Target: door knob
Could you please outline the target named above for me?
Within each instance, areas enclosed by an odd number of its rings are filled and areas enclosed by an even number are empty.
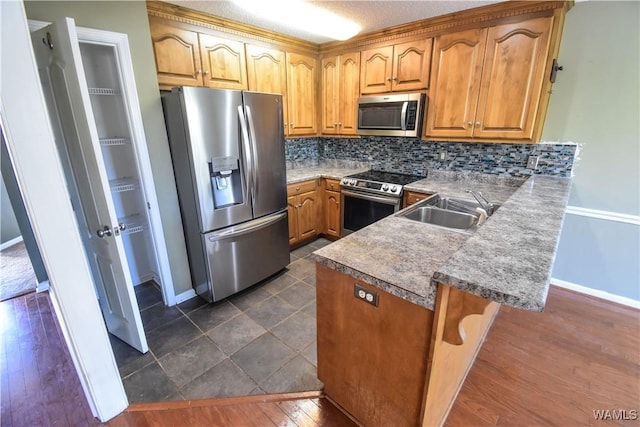
[[[118,227],[120,231],[124,231],[126,228],[126,224],[123,223],[119,223],[119,226]]]
[[[102,238],[105,236],[111,236],[112,234],[110,227],[105,225],[103,228],[104,229],[98,229],[96,232],[97,236],[101,238]]]

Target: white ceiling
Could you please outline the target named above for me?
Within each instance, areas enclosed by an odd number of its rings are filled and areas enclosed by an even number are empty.
[[[454,12],[496,3],[503,0],[448,0],[444,1],[422,0],[409,1],[403,0],[357,0],[353,1],[327,0],[316,1],[310,0],[310,3],[352,20],[362,26],[361,34],[371,33],[381,29]],[[209,1],[191,0],[164,0],[170,3],[197,10],[217,16],[255,26],[319,44],[334,40],[321,36],[315,35],[281,24],[277,24],[250,13],[230,1],[218,0]],[[279,7],[274,2],[274,7]]]

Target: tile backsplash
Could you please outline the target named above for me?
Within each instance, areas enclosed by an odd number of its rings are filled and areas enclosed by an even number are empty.
[[[339,138],[319,137],[287,139],[285,149],[287,162],[315,161],[334,159],[368,162],[374,170],[390,171],[425,176],[429,170],[466,171],[515,177],[523,177],[535,174],[570,177],[578,145],[573,143],[503,144],[443,142],[422,141],[416,138],[375,137]],[[538,166],[536,170],[526,169],[527,161],[530,155],[539,156]],[[440,153],[445,153],[445,160],[440,160]]]

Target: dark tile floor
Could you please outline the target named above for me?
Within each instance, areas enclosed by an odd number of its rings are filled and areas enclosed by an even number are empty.
[[[321,238],[291,252],[291,263],[285,271],[268,280],[218,303],[209,304],[198,296],[174,307],[167,307],[163,304],[160,290],[152,283],[136,286],[136,293],[150,351],[144,355],[112,336],[111,342],[126,392],[131,403],[236,396],[240,395],[319,390],[323,384],[317,379],[315,281],[315,263],[309,259],[309,253],[331,242]]]

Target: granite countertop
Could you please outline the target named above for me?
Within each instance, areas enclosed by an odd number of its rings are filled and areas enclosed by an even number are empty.
[[[318,178],[329,178],[339,180],[345,176],[366,171],[370,169],[369,164],[361,162],[349,161],[324,161],[317,163],[312,163],[293,165],[288,165],[286,172],[288,184],[310,180]]]
[[[503,205],[473,233],[460,232],[418,222],[396,215],[390,216],[331,244],[313,253],[313,257],[322,264],[362,280],[390,293],[429,309],[434,310],[437,284],[443,283],[502,304],[533,311],[542,311],[546,301],[551,271],[569,192],[571,179],[535,175],[526,181],[465,174],[435,173],[429,172],[429,177],[404,187],[410,190],[469,198],[466,189],[480,190],[490,200]]]

